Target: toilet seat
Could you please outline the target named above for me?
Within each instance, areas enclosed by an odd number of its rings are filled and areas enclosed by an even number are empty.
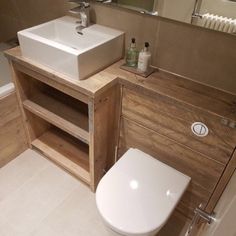
[[[97,207],[104,221],[115,231],[124,235],[145,235],[152,232],[157,232],[165,223],[174,209],[188,185],[190,178],[185,175],[155,159],[147,154],[137,149],[129,149],[115,164],[106,174],[101,180],[98,185],[96,193],[96,199]]]

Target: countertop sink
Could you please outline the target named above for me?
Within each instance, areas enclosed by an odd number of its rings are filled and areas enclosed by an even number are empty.
[[[96,24],[94,24],[82,30],[83,35],[77,33],[76,29],[77,23],[76,24],[77,18],[66,16],[48,22],[19,32],[18,31],[18,36],[23,57],[27,58],[51,68],[56,71],[66,75],[73,79],[78,80],[84,79],[115,62],[121,58],[123,53],[124,32]]]

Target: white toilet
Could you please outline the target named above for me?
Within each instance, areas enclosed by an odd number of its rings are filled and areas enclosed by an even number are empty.
[[[166,222],[176,206],[187,187],[191,178],[170,167],[155,159],[149,155],[137,149],[129,149],[114,165],[104,176],[99,183],[96,192],[96,202],[98,210],[107,226],[117,233],[117,235],[136,236],[151,236],[156,234]]]

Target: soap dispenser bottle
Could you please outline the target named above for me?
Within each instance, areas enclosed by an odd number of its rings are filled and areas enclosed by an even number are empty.
[[[145,45],[141,52],[139,53],[138,62],[138,71],[142,72],[146,72],[148,70],[150,63],[151,58],[151,54],[149,50],[149,43],[147,42],[145,42]]]
[[[126,56],[126,65],[131,67],[135,67],[137,66],[138,56],[138,51],[136,47],[136,45],[135,38],[132,38],[130,46],[127,51]]]

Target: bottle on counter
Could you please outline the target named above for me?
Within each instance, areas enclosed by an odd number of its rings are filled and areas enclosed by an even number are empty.
[[[145,45],[141,52],[139,53],[138,62],[138,71],[142,72],[146,72],[148,69],[150,65],[151,55],[150,51],[149,50],[149,43],[147,42],[145,42]]]
[[[127,51],[126,56],[126,65],[132,67],[137,67],[138,57],[138,51],[136,47],[136,45],[135,38],[132,38],[130,46]]]

